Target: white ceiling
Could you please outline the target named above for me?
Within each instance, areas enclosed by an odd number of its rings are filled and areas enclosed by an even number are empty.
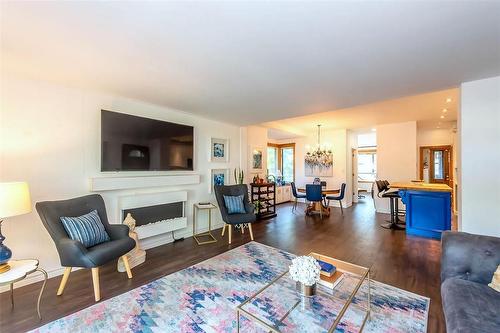
[[[500,75],[500,2],[305,2],[13,2],[1,1],[1,42],[2,72],[9,72],[130,97],[242,125],[337,109],[458,86],[461,82]]]
[[[280,140],[300,136],[304,136],[316,131],[318,124],[322,125],[322,129],[349,129],[358,132],[368,132],[377,125],[410,121],[417,121],[419,128],[452,128],[456,122],[459,96],[459,89],[455,88],[429,93],[411,96],[332,111],[268,122],[260,124],[269,129],[268,134],[271,139]]]

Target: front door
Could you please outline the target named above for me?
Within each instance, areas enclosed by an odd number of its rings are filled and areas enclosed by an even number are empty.
[[[452,146],[431,146],[429,147],[421,147],[421,179],[429,183],[444,183],[453,188],[452,171]]]

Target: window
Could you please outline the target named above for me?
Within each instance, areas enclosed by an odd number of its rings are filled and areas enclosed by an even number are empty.
[[[368,152],[358,151],[358,179],[362,181],[375,181],[377,172],[377,167],[376,152],[372,151]]]
[[[439,180],[443,180],[444,178],[444,170],[443,155],[443,151],[439,150],[435,150],[437,151],[434,151],[434,179]]]
[[[286,144],[268,144],[268,148],[267,167],[270,175],[277,177],[281,175],[283,180],[288,183],[294,181],[295,163],[295,143],[288,143]]]
[[[281,171],[283,178],[284,182],[293,182],[294,180],[294,147],[287,147],[285,148],[280,148],[281,150]]]
[[[267,151],[267,167],[269,174],[275,175],[278,169],[278,150],[276,147],[272,147],[268,146]]]

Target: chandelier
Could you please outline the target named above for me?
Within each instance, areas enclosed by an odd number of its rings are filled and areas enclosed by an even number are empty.
[[[321,169],[328,168],[333,166],[333,157],[332,150],[321,146],[321,125],[317,125],[318,129],[317,138],[318,142],[315,149],[310,149],[307,153],[306,151],[305,162],[311,167],[316,167]]]

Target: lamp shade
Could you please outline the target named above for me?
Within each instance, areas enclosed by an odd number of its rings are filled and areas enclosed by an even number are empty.
[[[4,183],[0,183],[0,218],[5,218],[19,215],[31,212],[32,208],[31,201],[28,184],[25,182],[6,182]]]

